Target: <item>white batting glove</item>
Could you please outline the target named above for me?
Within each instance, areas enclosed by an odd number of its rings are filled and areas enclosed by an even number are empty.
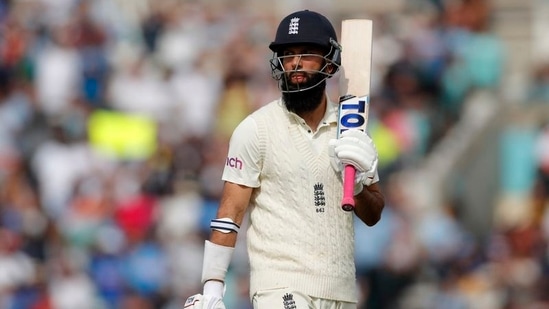
[[[184,309],[226,309],[224,303],[223,305],[222,299],[216,296],[210,295],[195,294],[187,299],[184,305]]]
[[[374,144],[372,140],[367,133],[357,129],[350,129],[341,133],[340,138],[329,140],[329,151],[331,159],[331,165],[336,171],[341,173],[344,169],[344,166],[349,164],[355,167],[356,171],[355,178],[355,188],[354,193],[355,195],[361,192],[364,185],[368,186],[372,184],[377,174],[378,154]]]

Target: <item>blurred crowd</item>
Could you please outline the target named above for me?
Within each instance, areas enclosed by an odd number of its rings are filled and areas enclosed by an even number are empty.
[[[247,114],[280,95],[270,75],[268,46],[280,19],[288,13],[277,10],[254,10],[246,5],[234,5],[233,1],[123,0],[0,0],[0,309],[112,309],[181,308],[187,296],[200,292],[203,242],[209,233],[209,221],[214,217],[222,185],[221,179],[230,132]],[[549,308],[549,266],[546,242],[549,238],[549,217],[543,209],[546,186],[537,186],[538,215],[526,225],[495,232],[488,242],[479,242],[460,222],[458,201],[452,201],[416,223],[394,175],[418,163],[460,118],[463,105],[472,90],[498,91],[505,66],[505,47],[490,30],[491,10],[488,0],[413,0],[403,11],[375,14],[374,62],[369,130],[380,153],[380,174],[388,202],[380,224],[372,228],[357,225],[357,268],[362,308]],[[243,241],[239,242],[229,273],[226,297],[227,308],[250,309],[247,292],[247,263]],[[321,1],[317,8],[336,24],[348,15]],[[337,100],[337,83],[331,81],[327,90]],[[547,79],[538,90],[540,95],[547,92]]]

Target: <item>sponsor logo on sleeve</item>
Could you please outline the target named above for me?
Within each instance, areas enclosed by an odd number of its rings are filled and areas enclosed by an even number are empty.
[[[243,161],[239,159],[236,157],[227,157],[226,162],[226,166],[237,169],[242,170],[243,168]]]

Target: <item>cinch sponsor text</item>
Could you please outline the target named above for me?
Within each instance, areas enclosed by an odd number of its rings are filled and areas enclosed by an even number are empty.
[[[232,167],[232,168],[236,168],[240,170],[242,170],[243,164],[243,162],[239,159],[235,157],[234,158],[228,157],[226,160],[226,165]]]

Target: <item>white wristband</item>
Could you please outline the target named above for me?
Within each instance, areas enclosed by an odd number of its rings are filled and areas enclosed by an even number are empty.
[[[361,183],[356,183],[354,186],[354,194],[353,192],[354,196],[355,196],[359,194],[363,191],[364,185]]]
[[[219,245],[211,242],[207,240],[205,242],[203,267],[202,274],[202,284],[209,280],[213,280],[224,281],[227,270],[231,260],[232,254],[235,248]]]
[[[209,280],[204,283],[203,290],[203,295],[211,295],[219,298],[223,298],[224,294],[225,286],[223,282],[213,280]]]

